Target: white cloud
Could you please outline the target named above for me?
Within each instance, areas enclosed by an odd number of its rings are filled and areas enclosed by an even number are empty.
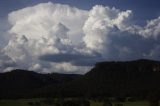
[[[142,27],[136,25],[128,28],[131,33],[136,34],[142,35],[143,37],[148,38],[153,38],[157,39],[158,36],[159,38],[160,32],[160,17],[156,18],[158,19],[154,19],[150,21],[148,21],[146,26]]]
[[[87,17],[88,13],[87,11],[81,10],[73,7],[67,6],[69,5],[54,4],[50,2],[48,3],[43,3],[32,7],[28,7],[17,11],[15,11],[9,14],[9,21],[13,26],[10,31],[10,33],[13,33],[19,35],[27,35],[27,37],[32,39],[35,38],[39,39],[39,37],[41,37],[52,36],[54,33],[56,29],[55,28],[57,24],[58,24],[62,25],[70,30],[69,31],[68,33],[72,33],[76,34],[71,36],[76,36],[77,32],[78,33],[80,32],[76,29],[82,29],[83,24]]]
[[[84,42],[85,42],[87,47],[92,49],[95,50],[102,52],[111,41],[109,40],[109,36],[111,36],[112,32],[113,34],[116,28],[121,31],[125,30],[127,24],[125,23],[128,19],[131,13],[131,11],[129,10],[125,11],[121,11],[117,9],[113,8],[105,7],[97,5],[98,6],[93,7],[93,8],[89,13],[89,17],[85,23],[83,29],[85,33]]]
[[[90,61],[100,61],[105,59],[108,60],[125,60],[141,58],[149,58],[156,59],[159,55],[158,51],[160,46],[159,36],[160,34],[160,18],[154,19],[148,22],[146,26],[133,25],[132,12],[131,10],[122,11],[118,9],[101,6],[99,5],[95,6],[90,10],[83,10],[73,7],[67,6],[69,5],[55,4],[50,2],[48,3],[43,3],[36,5],[32,7],[28,7],[9,13],[8,17],[9,23],[13,26],[8,31],[11,36],[8,40],[9,40],[8,44],[2,49],[3,55],[7,56],[6,61],[8,57],[12,63],[16,63],[16,65],[10,65],[6,70],[13,68],[23,68],[37,71],[38,72],[52,72],[75,73],[84,73],[90,70],[90,66],[78,66],[84,62],[88,65]],[[38,57],[45,56],[56,56],[56,54],[65,55],[60,58],[62,62],[55,62],[43,61]],[[85,57],[88,59],[80,58],[82,59],[77,58],[73,63],[74,56]],[[66,56],[71,56],[67,58],[68,62],[62,60]],[[0,66],[5,63],[0,62]],[[73,61],[68,61],[71,59]]]
[[[18,64],[19,68],[22,68],[39,71],[47,70],[52,71],[56,71],[61,69],[61,71],[65,69],[69,70],[66,65],[61,64],[63,65],[57,63],[56,66],[52,63],[47,62],[43,62],[37,58],[42,55],[49,54],[56,54],[61,53],[72,52],[74,48],[74,42],[78,43],[82,42],[82,35],[83,37],[82,28],[84,23],[87,18],[88,14],[88,11],[78,9],[67,5],[55,4],[54,4],[50,2],[48,3],[43,3],[32,7],[28,7],[23,9],[11,12],[8,16],[9,21],[12,26],[9,32],[12,36],[7,46],[5,46],[3,50],[5,54]],[[69,65],[69,63],[67,63],[68,67],[73,67],[71,71],[77,71],[77,70],[76,66]],[[80,39],[76,39],[78,35],[81,35]],[[65,68],[60,68],[57,66],[65,66]]]
[[[132,11],[130,10],[122,11],[118,9],[100,6],[98,5],[99,6],[94,6],[92,10],[90,10],[88,19],[86,21],[83,28],[85,34],[84,38],[84,42],[85,42],[87,48],[91,49],[92,51],[96,51],[100,53],[102,56],[108,60],[126,60],[142,58],[150,58],[149,53],[153,52],[153,48],[157,48],[157,47],[160,43],[158,40],[158,36],[160,35],[160,22],[160,18],[154,19],[150,21],[148,21],[147,25],[143,27],[138,25],[134,25],[133,23],[132,16]],[[156,55],[152,55],[153,59],[157,58],[157,56]]]

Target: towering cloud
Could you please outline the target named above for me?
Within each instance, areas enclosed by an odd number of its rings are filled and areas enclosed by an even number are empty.
[[[134,25],[134,21],[131,16],[133,15],[131,10],[122,11],[118,9],[114,8],[106,7],[98,5],[93,7],[91,10],[83,10],[73,7],[66,5],[50,3],[43,3],[30,7],[11,12],[8,16],[8,20],[12,27],[8,31],[11,37],[8,38],[8,44],[0,51],[2,52],[0,58],[5,58],[3,62],[0,61],[0,65],[8,67],[13,68],[23,68],[33,70],[40,72],[53,72],[76,73],[84,73],[88,71],[90,67],[98,61],[111,60],[127,60],[141,58],[146,58],[159,59],[160,54],[158,52],[160,49],[160,18],[154,19],[146,23],[148,24],[144,26]],[[3,67],[4,71],[6,69]]]
[[[83,38],[87,48],[91,49],[92,51],[96,51],[100,53],[106,60],[127,60],[141,58],[147,58],[158,59],[158,57],[154,55],[153,54],[152,52],[157,53],[153,50],[158,47],[159,43],[159,39],[160,31],[159,33],[160,26],[159,28],[160,21],[159,23],[159,19],[160,18],[149,21],[148,22],[146,26],[142,27],[138,25],[133,25],[134,22],[132,18],[132,12],[131,10],[121,11],[119,9],[100,6],[96,6],[91,10],[90,10],[88,19],[86,21],[83,28],[85,34],[84,38]]]
[[[106,47],[110,43],[110,36],[112,37],[113,35],[118,34],[122,31],[124,31],[127,26],[125,25],[129,24],[125,22],[129,17],[131,13],[131,11],[129,10],[125,11],[121,11],[117,9],[113,8],[112,9],[108,7],[99,6],[95,6],[89,13],[89,17],[85,23],[83,29],[85,33],[84,41],[87,47],[93,49],[97,50],[95,51],[103,52]],[[115,31],[120,31],[118,32],[118,33]]]
[[[55,4],[54,4],[50,2],[48,3],[43,3],[32,7],[28,7],[23,9],[11,12],[8,16],[9,21],[12,26],[9,32],[12,36],[7,46],[5,46],[3,50],[4,54],[10,57],[14,62],[18,64],[18,68],[25,68],[33,70],[44,71],[66,71],[75,71],[80,70],[75,66],[74,66],[68,62],[63,61],[60,63],[52,62],[54,63],[48,62],[40,59],[41,56],[46,55],[67,54],[65,53],[77,54],[74,52],[78,52],[74,49],[78,48],[74,45],[77,45],[82,42],[83,31],[82,30],[84,23],[88,16],[88,11],[78,9],[67,5]],[[66,68],[68,67],[67,64],[71,68]],[[65,55],[63,59],[65,60]],[[85,69],[84,72],[86,71]],[[82,72],[77,72],[80,73]]]

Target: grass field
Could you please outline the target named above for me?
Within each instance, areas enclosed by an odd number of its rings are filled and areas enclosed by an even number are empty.
[[[112,105],[115,106],[121,106],[118,104],[122,104],[124,106],[149,106],[149,103],[146,101],[137,101],[135,102],[112,102]],[[95,102],[91,101],[91,106],[103,106],[103,103],[101,102]]]
[[[34,100],[29,100],[21,99],[19,100],[0,100],[0,106],[29,106],[28,103],[29,102]]]
[[[19,99],[17,100],[0,100],[0,106],[57,106],[52,104],[47,104],[40,102],[44,99]],[[135,102],[121,102],[123,103],[117,102],[112,102],[113,106],[149,106],[149,103],[146,101],[137,101]],[[103,102],[94,101],[90,100],[90,106],[103,106]]]

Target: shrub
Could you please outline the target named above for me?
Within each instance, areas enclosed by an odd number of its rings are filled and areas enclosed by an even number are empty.
[[[113,106],[125,106],[123,104],[119,103],[118,103]]]
[[[112,103],[110,102],[105,102],[104,101],[103,106],[112,106]]]
[[[32,102],[28,102],[28,105],[32,105],[31,106],[35,104]]]
[[[159,101],[150,101],[149,104],[149,106],[159,106]]]

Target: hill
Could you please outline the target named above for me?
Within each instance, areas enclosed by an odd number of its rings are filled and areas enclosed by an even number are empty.
[[[2,98],[7,97],[5,98],[16,97],[14,98],[21,96],[22,98],[25,94],[26,95],[30,94],[30,92],[35,91],[40,88],[51,85],[53,86],[56,85],[69,82],[81,76],[82,75],[77,75],[71,74],[73,75],[67,74],[60,74],[56,73],[46,74],[42,74],[31,71],[25,70],[16,69],[11,71],[12,72],[0,73],[0,97]]]
[[[141,97],[145,98],[151,95],[160,95],[160,62],[158,61],[149,60],[143,59],[139,59],[141,60],[129,61],[123,61],[101,62],[97,63],[93,69],[84,75],[59,74],[55,73],[49,74],[41,74],[29,71],[21,70],[16,70],[9,72],[0,74],[0,97],[2,98],[29,97],[27,98],[38,97],[79,97],[83,96],[88,97],[104,97],[109,96],[124,97],[128,96]]]
[[[54,95],[58,93],[56,92],[60,92],[62,96],[84,96],[91,97],[118,96],[120,97],[129,96],[147,97],[151,94],[157,94],[157,96],[160,92],[160,61],[155,61],[142,59],[140,60],[121,62],[114,62],[116,61],[110,62],[103,62],[97,63],[93,69],[82,77],[71,82],[66,84],[67,83],[63,84],[56,88],[51,86],[45,89],[53,89],[52,93]],[[47,93],[49,94],[50,93],[51,95],[51,91]]]

